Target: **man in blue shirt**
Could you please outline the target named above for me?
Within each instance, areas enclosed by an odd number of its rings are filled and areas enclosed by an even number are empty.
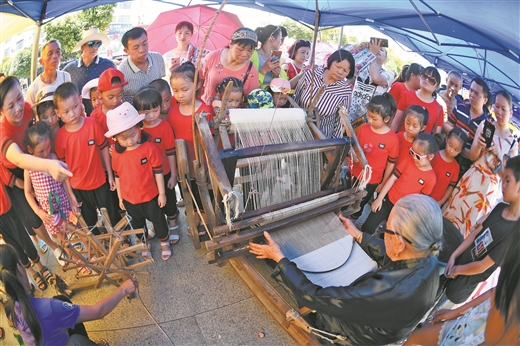
[[[98,28],[91,28],[83,33],[83,38],[75,47],[72,52],[75,52],[81,50],[82,54],[79,59],[71,62],[65,66],[64,71],[68,72],[71,76],[71,80],[78,88],[81,91],[83,87],[87,82],[100,76],[103,72],[109,68],[117,68],[111,60],[99,57],[98,52],[101,45],[108,45],[110,41],[106,35],[100,33]],[[92,107],[89,102],[84,100],[87,114],[90,114]]]

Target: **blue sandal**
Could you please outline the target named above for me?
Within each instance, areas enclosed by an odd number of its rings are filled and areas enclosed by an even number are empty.
[[[43,240],[39,239],[38,242],[37,247],[38,245],[38,247],[42,253],[46,253],[48,250],[48,246]]]

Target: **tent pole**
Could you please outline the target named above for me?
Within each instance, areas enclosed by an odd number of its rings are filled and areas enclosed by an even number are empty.
[[[41,30],[41,25],[37,25],[35,30],[35,34],[34,38],[32,55],[31,64],[31,71],[30,75],[31,79],[31,83],[37,76],[36,77],[37,65],[37,61],[39,46],[39,42]]]
[[[343,34],[344,26],[341,26],[340,29],[339,35],[338,46],[338,50],[342,48],[342,38]]]

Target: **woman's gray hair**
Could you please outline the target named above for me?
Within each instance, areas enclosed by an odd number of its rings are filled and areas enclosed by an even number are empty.
[[[412,247],[418,251],[423,251],[430,250],[434,255],[438,255],[442,238],[443,226],[443,220],[440,208],[435,200],[428,196],[417,194],[413,194],[401,198],[395,205],[393,209],[394,215],[389,225],[391,229],[399,233],[412,241]]]

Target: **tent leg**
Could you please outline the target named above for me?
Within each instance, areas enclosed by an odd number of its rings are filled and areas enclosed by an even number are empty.
[[[35,31],[32,56],[31,63],[31,83],[37,76],[36,77],[37,66],[37,61],[39,46],[39,42],[41,31],[41,25],[37,25]]]

